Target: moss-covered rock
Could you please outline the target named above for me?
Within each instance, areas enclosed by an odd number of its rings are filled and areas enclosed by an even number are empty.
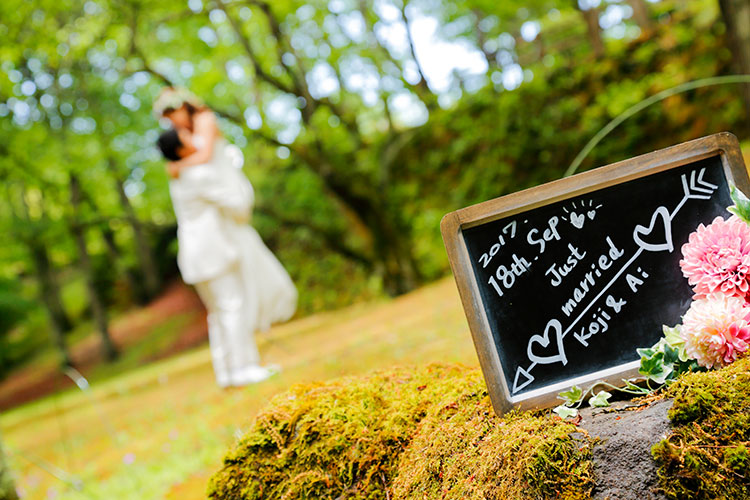
[[[467,395],[429,415],[424,419],[415,438],[400,460],[393,487],[394,499],[480,499],[484,500],[553,498],[568,499],[589,498],[589,494],[594,485],[591,457],[591,443],[584,435],[577,440],[570,436],[577,431],[576,427],[557,418],[514,412],[500,418],[494,415],[485,391]]]
[[[676,382],[665,396],[675,398],[669,415],[674,427],[671,435],[653,447],[652,453],[659,466],[659,480],[664,493],[670,499],[722,499],[733,500],[750,499],[750,463],[748,457],[750,442],[750,358],[745,358],[722,370],[686,375]]]
[[[492,412],[480,371],[457,366],[432,365],[421,369],[398,369],[365,377],[349,377],[322,384],[299,385],[276,397],[258,416],[254,427],[225,459],[224,466],[210,481],[208,495],[214,499],[377,499],[416,498],[587,498],[592,485],[589,441],[584,437],[575,442],[570,436],[575,427],[548,416],[513,414],[500,418]]]
[[[211,481],[208,492],[211,498],[234,499],[266,499],[337,498],[368,499],[387,498],[385,491],[393,475],[399,456],[411,441],[417,425],[431,407],[445,400],[451,400],[478,385],[480,379],[477,371],[453,366],[432,366],[420,371],[400,369],[364,377],[348,377],[325,383],[296,386],[275,398],[267,408],[258,415],[254,428],[225,459],[225,466]]]

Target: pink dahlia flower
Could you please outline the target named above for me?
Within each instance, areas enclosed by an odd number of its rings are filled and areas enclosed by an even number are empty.
[[[750,226],[736,216],[732,216],[727,220],[717,216],[709,226],[700,225],[689,237],[689,241],[681,247],[684,259],[679,262],[683,273],[694,290],[696,299],[704,297],[709,294],[717,292],[745,298],[750,296]]]
[[[704,298],[695,300],[683,318],[683,323],[680,334],[685,343],[685,348],[688,356],[697,360],[700,365],[709,368],[726,366],[748,351],[750,340],[750,306],[741,298],[720,293],[714,293]]]

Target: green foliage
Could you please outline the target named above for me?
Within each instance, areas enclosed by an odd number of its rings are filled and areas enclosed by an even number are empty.
[[[112,268],[113,264],[108,256],[101,254],[92,259],[92,263],[94,278],[94,284],[98,294],[106,305],[110,305],[114,304],[117,298],[117,292],[116,288],[117,281],[117,277]]]
[[[574,385],[568,391],[564,391],[558,394],[558,398],[564,400],[566,405],[572,406],[579,402],[583,396],[583,390],[579,387]]]
[[[670,327],[663,325],[664,336],[653,347],[636,349],[640,359],[639,373],[644,376],[645,387],[638,386],[633,380],[622,380],[623,384],[618,387],[601,381],[595,382],[592,386],[585,390],[577,386],[558,394],[558,398],[565,402],[552,410],[563,419],[577,416],[576,410],[590,393],[589,404],[593,407],[605,407],[610,406],[609,399],[613,394],[602,390],[594,395],[593,390],[598,386],[606,386],[619,392],[635,395],[645,395],[653,393],[677,380],[682,374],[694,372],[705,371],[694,359],[688,358],[685,348],[685,344],[679,334],[680,326]],[[652,386],[652,382],[657,385]]]
[[[350,377],[326,383],[297,386],[275,398],[267,408],[259,413],[252,429],[226,457],[223,469],[213,476],[209,488],[209,498],[368,499],[436,497],[463,499],[556,497],[561,498],[582,498],[593,486],[589,442],[577,442],[569,436],[575,427],[544,416],[514,413],[501,418],[494,416],[480,372],[454,366],[434,365],[419,370],[399,369],[363,377]]]
[[[611,393],[604,391],[600,391],[589,399],[589,404],[593,407],[606,407],[610,406],[609,399],[612,395]]]
[[[749,470],[747,448],[750,444],[750,358],[744,358],[723,369],[702,373],[686,374],[677,380],[667,391],[666,396],[674,398],[673,408],[668,413],[674,426],[671,434],[652,448],[652,453],[659,466],[658,472],[661,488],[669,499],[691,498],[696,499],[750,499],[750,484],[747,479]]]
[[[561,418],[564,419],[570,418],[574,418],[578,416],[578,409],[570,407],[564,404],[558,406],[553,409],[553,412]]]
[[[34,312],[33,303],[22,297],[21,288],[17,283],[0,278],[0,377],[14,366],[19,360],[27,356],[36,346],[33,341],[21,332],[13,332],[20,323],[25,320]]]
[[[433,111],[427,124],[414,132],[414,138],[399,152],[397,178],[401,195],[397,205],[403,208],[407,220],[416,221],[500,196],[559,178],[586,142],[603,126],[620,112],[644,98],[683,82],[729,72],[731,57],[723,48],[723,35],[718,24],[700,24],[697,18],[678,10],[672,13],[672,23],[659,27],[653,36],[622,43],[601,60],[582,59],[567,53],[554,53],[548,60],[554,63],[532,65],[533,79],[512,92],[484,88],[473,95],[466,95],[450,109]],[[580,170],[610,163],[715,132],[740,129],[744,113],[734,85],[696,90],[651,107],[623,123],[591,153]],[[433,276],[448,269],[436,224],[427,230],[416,232],[417,255],[426,275]]]
[[[671,327],[663,326],[664,336],[651,348],[636,349],[641,358],[641,364],[639,368],[639,373],[645,376],[647,380],[653,382],[659,386],[672,383],[683,373],[694,372],[705,370],[693,359],[688,358],[685,348],[685,344],[679,334],[680,326]]]
[[[729,211],[734,214],[747,223],[750,224],[750,199],[732,183],[730,186],[730,195],[735,204],[727,209]]]
[[[684,362],[690,359],[687,354],[685,342],[680,335],[681,326],[677,325],[673,327],[668,327],[667,325],[663,325],[664,341],[670,348],[677,351],[679,361]]]
[[[14,326],[24,319],[31,306],[28,300],[24,299],[20,294],[20,288],[17,283],[4,279],[0,279],[0,338],[6,336]]]

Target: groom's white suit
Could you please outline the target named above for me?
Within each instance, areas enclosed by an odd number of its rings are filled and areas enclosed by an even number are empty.
[[[297,292],[286,271],[264,244],[256,231],[248,224],[254,198],[252,186],[239,168],[233,165],[228,144],[222,138],[215,143],[211,162],[182,169],[179,178],[170,181],[170,192],[178,224],[178,265],[184,281],[195,286],[208,311],[209,338],[215,375],[219,386],[238,385],[246,382],[245,370],[259,365],[259,356],[254,338],[254,331],[268,329],[272,323],[289,319],[296,309]]]

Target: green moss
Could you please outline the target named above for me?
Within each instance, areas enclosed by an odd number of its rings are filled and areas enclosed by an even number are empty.
[[[736,473],[743,476],[747,477],[750,472],[750,456],[747,447],[743,444],[729,447],[724,451],[724,461],[725,465]]]
[[[750,499],[750,480],[747,448],[750,442],[750,358],[745,358],[722,370],[686,375],[676,382],[665,396],[674,398],[674,404],[668,415],[674,425],[672,434],[652,448],[652,453],[659,466],[658,473],[662,490],[670,499]]]
[[[485,392],[465,397],[429,416],[420,425],[419,432],[401,460],[394,484],[394,499],[492,499],[561,498],[577,499],[588,498],[594,484],[591,459],[591,443],[582,436],[580,441],[570,436],[577,431],[575,426],[550,417],[514,412],[499,418],[493,414]]]
[[[208,496],[217,499],[369,499],[428,498],[586,498],[592,484],[589,440],[575,441],[570,435],[576,428],[550,417],[514,413],[498,419],[491,410],[484,383],[478,370],[455,366],[433,365],[419,370],[398,369],[369,376],[344,378],[327,383],[298,386],[277,397],[258,415],[254,427],[225,459],[224,466],[210,481]]]
[[[210,498],[254,499],[258,498],[309,499],[339,498],[368,499],[387,498],[386,487],[393,475],[399,455],[412,439],[417,423],[423,418],[430,407],[465,391],[478,384],[479,374],[474,370],[453,366],[431,366],[417,372],[404,368],[363,377],[344,378],[324,384],[300,385],[275,398],[267,408],[258,415],[254,428],[226,458],[224,467],[210,482],[209,493]]]

